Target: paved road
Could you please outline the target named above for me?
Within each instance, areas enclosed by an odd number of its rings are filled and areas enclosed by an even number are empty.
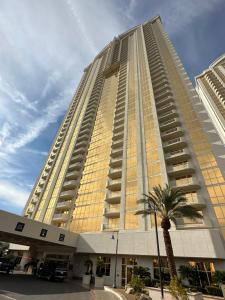
[[[80,282],[75,280],[71,280],[64,282],[51,282],[32,277],[33,276],[22,274],[9,274],[11,275],[0,274],[0,300],[28,300],[26,299],[33,300],[114,300],[115,298],[109,293],[102,291],[90,291],[82,286]]]

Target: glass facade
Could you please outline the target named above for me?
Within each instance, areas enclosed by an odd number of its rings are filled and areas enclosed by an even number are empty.
[[[179,221],[178,226],[197,228],[220,226],[225,236],[225,191],[224,168],[218,164],[218,155],[209,140],[193,104],[193,90],[181,75],[175,53],[167,37],[163,31],[159,18],[139,26],[116,38],[100,52],[85,71],[85,76],[75,98],[77,102],[72,102],[63,125],[56,138],[43,171],[30,197],[24,213],[28,217],[77,232],[96,232],[115,229],[128,230],[143,230],[141,219],[134,214],[139,206],[137,200],[143,192],[148,193],[154,186],[168,183],[175,189],[181,186],[185,191],[188,201],[197,207],[204,217],[201,223],[183,219]],[[150,217],[144,217],[148,223]]]

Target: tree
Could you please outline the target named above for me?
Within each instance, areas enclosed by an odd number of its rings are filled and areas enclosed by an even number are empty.
[[[149,194],[144,194],[145,198],[141,200],[146,204],[147,208],[142,211],[136,212],[139,214],[152,214],[155,212],[161,220],[161,227],[163,230],[163,234],[166,252],[171,278],[177,277],[177,273],[176,269],[175,262],[171,240],[169,230],[171,227],[171,221],[176,224],[177,219],[185,217],[195,220],[203,217],[196,209],[196,208],[189,204],[187,202],[184,191],[180,189],[172,189],[168,184],[164,189],[159,185],[153,188],[153,192],[149,192]]]

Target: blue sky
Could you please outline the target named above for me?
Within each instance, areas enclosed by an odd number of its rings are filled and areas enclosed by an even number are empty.
[[[0,0],[0,7],[0,115],[0,208],[20,214],[46,157],[47,153],[81,76],[84,68],[103,47],[118,34],[159,14],[168,33],[192,80],[194,76],[201,72],[211,62],[225,51],[224,33],[225,23],[225,0],[93,0]]]

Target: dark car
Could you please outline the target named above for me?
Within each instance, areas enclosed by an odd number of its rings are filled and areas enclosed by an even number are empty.
[[[54,262],[50,262],[40,265],[40,266],[36,273],[37,277],[42,278],[49,280],[53,280],[64,281],[64,280],[67,276],[67,269],[62,266],[61,265]]]
[[[10,263],[6,258],[2,258],[1,256],[0,261],[0,272],[6,272],[4,273],[9,274],[11,270],[12,271],[14,268],[14,264]]]

